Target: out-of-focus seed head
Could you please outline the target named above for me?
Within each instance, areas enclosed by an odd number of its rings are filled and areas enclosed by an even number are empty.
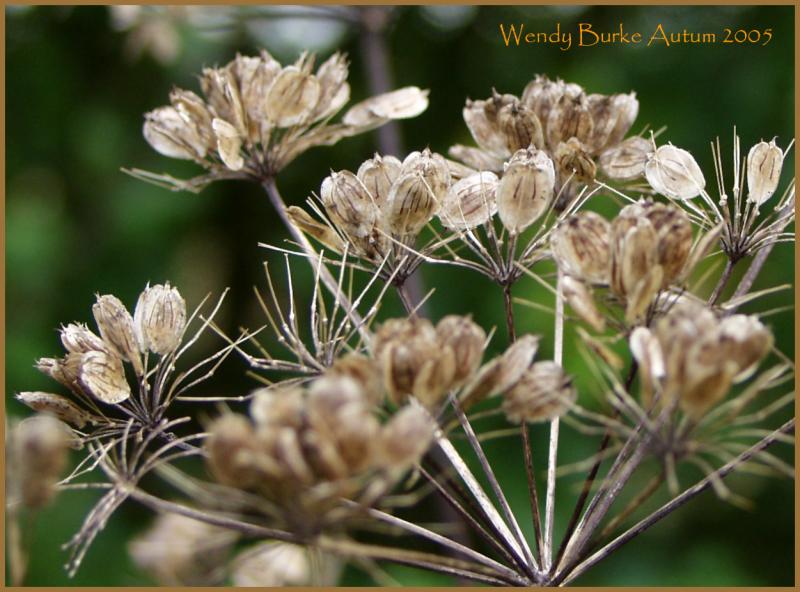
[[[101,401],[108,404],[118,404],[130,397],[131,393],[130,386],[125,377],[123,365],[121,360],[116,353],[107,351],[90,351],[80,356],[80,366],[78,380],[84,391]]]
[[[624,208],[611,224],[611,280],[610,284],[613,292],[620,297],[625,297],[632,293],[638,284],[650,271],[657,264],[658,246],[658,236],[652,223],[637,210]]]
[[[160,355],[166,355],[176,350],[180,343],[186,326],[186,306],[185,301],[177,289],[167,283],[146,287],[139,297],[134,312],[133,320],[138,343],[142,352],[150,351]]]
[[[349,171],[345,170],[332,174],[323,181],[320,192],[320,197],[332,221],[349,236],[361,238],[368,236],[379,219],[380,215],[380,210],[375,200],[357,176]]]
[[[756,369],[761,360],[770,352],[774,343],[773,334],[754,316],[738,314],[724,318],[720,323],[720,343],[724,353],[724,357],[735,362],[737,366],[737,371],[733,381],[739,382],[749,377]]]
[[[650,330],[644,327],[637,327],[631,333],[629,340],[630,350],[639,367],[642,403],[645,409],[649,410],[655,388],[659,385],[665,374],[665,366],[664,355],[658,339]]]
[[[391,187],[400,175],[402,164],[399,159],[393,156],[381,156],[376,153],[372,159],[364,161],[358,169],[357,176],[364,186],[369,192],[379,209],[385,208],[388,201]]]
[[[305,405],[304,392],[301,387],[273,388],[266,387],[256,390],[252,395],[250,406],[250,415],[259,429],[274,429],[285,427],[300,428],[304,420],[303,416]]]
[[[598,158],[598,163],[602,172],[611,179],[621,181],[627,181],[636,179],[644,175],[648,155],[653,149],[651,142],[639,136],[633,136],[615,145],[611,146],[600,154]]]
[[[338,376],[350,378],[358,383],[365,398],[370,406],[376,406],[383,402],[384,394],[381,372],[377,364],[371,359],[363,355],[355,353],[351,353],[337,359],[326,372],[326,376]]]
[[[545,152],[533,149],[519,151],[513,155],[506,167],[496,191],[498,213],[505,228],[512,234],[519,234],[539,218],[545,211],[552,201],[555,187],[555,169],[552,161]]]
[[[15,479],[23,505],[30,508],[41,508],[51,501],[56,493],[56,484],[67,463],[68,450],[72,439],[70,429],[55,418],[48,415],[38,415],[24,420],[14,427],[11,436],[10,460],[13,468],[10,476]]]
[[[438,214],[440,219],[445,227],[454,230],[467,230],[478,226],[490,220],[497,210],[496,191],[499,181],[496,175],[490,172],[480,172],[466,177],[451,185],[443,201],[442,208]]]
[[[696,197],[704,190],[705,182],[703,174],[694,158],[689,152],[671,145],[663,145],[649,155],[645,167],[645,174],[648,182],[656,192],[673,199],[680,200],[686,200]]]
[[[102,338],[119,356],[123,360],[131,363],[137,375],[141,376],[143,370],[141,358],[135,332],[133,318],[119,299],[112,295],[98,296],[93,308],[93,314]]]
[[[747,173],[748,201],[754,203],[759,206],[768,200],[775,192],[780,178],[784,157],[784,153],[776,144],[774,140],[769,143],[762,141],[752,147],[747,155]]]
[[[320,96],[312,115],[313,122],[326,119],[336,114],[346,104],[350,97],[350,87],[347,80],[349,74],[347,60],[342,53],[336,52],[327,60],[321,64],[316,73],[316,77],[320,85]]]
[[[62,421],[77,428],[82,428],[93,419],[92,415],[85,411],[67,398],[59,395],[43,392],[36,391],[34,392],[21,392],[16,395],[17,400],[34,410],[40,412],[50,414]]]
[[[311,585],[312,581],[312,566],[306,548],[297,545],[276,541],[268,541],[257,545],[242,552],[234,559],[231,565],[231,577],[233,586],[240,587],[274,587]]]
[[[221,579],[219,573],[238,534],[225,528],[213,525],[178,514],[164,513],[157,516],[155,520],[147,529],[132,540],[128,546],[131,557],[137,566],[154,577],[161,584],[167,586],[198,586],[219,584]]]
[[[561,279],[561,287],[565,300],[572,308],[578,316],[599,332],[603,331],[605,327],[605,320],[596,307],[593,297],[590,290],[585,283],[568,275],[564,275]]]
[[[427,411],[420,406],[412,403],[405,406],[392,416],[384,426],[381,434],[384,466],[393,471],[402,472],[419,462],[430,446],[436,430],[436,423]]]
[[[289,127],[305,123],[310,117],[320,98],[321,90],[319,82],[312,74],[296,66],[287,66],[277,75],[268,92],[264,104],[264,112],[268,119],[277,127]]]
[[[215,118],[212,122],[212,127],[214,131],[217,144],[217,150],[224,164],[231,170],[236,171],[241,170],[244,166],[244,159],[241,154],[242,142],[242,138],[239,131],[230,123],[220,118]]]
[[[245,417],[231,413],[227,413],[214,420],[208,429],[208,436],[205,445],[208,454],[207,462],[212,473],[220,483],[243,489],[249,489],[257,485],[263,477],[260,469],[260,453],[258,449],[253,426]]]
[[[442,348],[451,348],[455,355],[455,373],[452,386],[458,386],[468,379],[478,368],[482,359],[486,339],[486,335],[482,328],[475,323],[468,317],[456,315],[450,315],[441,319],[436,327],[437,336]]]
[[[570,216],[556,226],[551,235],[551,247],[554,258],[561,269],[567,274],[590,283],[600,284],[608,283],[610,270],[610,239],[611,225],[605,218],[591,211],[582,211]]]
[[[533,364],[529,369],[525,371],[515,385],[503,395],[503,410],[510,421],[517,423],[522,422],[537,422],[549,420],[562,415],[567,412],[578,396],[569,376],[565,374],[561,366],[551,361],[541,361]]]
[[[102,339],[92,332],[85,324],[79,323],[71,323],[61,328],[60,335],[62,343],[66,351],[72,353],[85,353],[89,351],[93,351],[105,349],[105,345]]]
[[[554,161],[557,167],[560,179],[566,180],[571,177],[581,183],[589,183],[594,180],[596,173],[596,166],[593,160],[583,145],[578,139],[573,137],[566,141],[559,143],[554,152]]]
[[[655,229],[658,242],[657,253],[657,260],[663,271],[663,279],[662,288],[666,287],[681,275],[686,265],[693,243],[692,224],[684,210],[673,205],[646,200],[626,207],[635,210],[648,219]]]

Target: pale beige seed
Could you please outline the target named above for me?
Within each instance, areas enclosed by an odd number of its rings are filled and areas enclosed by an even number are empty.
[[[205,442],[205,447],[207,451],[207,462],[214,477],[222,484],[244,489],[248,489],[258,484],[262,476],[260,461],[260,456],[252,424],[245,417],[231,413],[227,413],[212,422],[207,431],[209,435]]]
[[[699,195],[705,188],[705,179],[697,163],[689,152],[671,145],[660,146],[654,153],[649,155],[645,168],[645,175],[650,185],[656,192],[673,199],[680,200],[691,199]]]
[[[393,185],[390,192],[384,219],[386,227],[391,233],[400,236],[414,235],[418,234],[437,212],[440,206],[440,202],[422,172],[415,171],[401,175]]]
[[[125,377],[122,362],[115,353],[100,351],[93,351],[80,355],[80,371],[78,381],[85,391],[104,403],[111,404],[118,404],[130,397],[131,389]]]
[[[416,117],[428,108],[428,91],[411,86],[371,97],[351,107],[345,114],[342,121],[346,125],[361,128],[373,127],[388,119],[403,119]]]
[[[482,359],[486,340],[486,334],[482,328],[472,321],[470,317],[457,315],[449,315],[444,317],[437,323],[436,330],[438,339],[443,348],[451,348],[455,355],[455,370],[454,381],[451,387],[463,384],[478,368]]]
[[[495,154],[504,155],[508,153],[506,138],[497,124],[495,111],[491,110],[487,114],[487,109],[491,105],[491,101],[467,101],[462,113],[463,117],[475,141],[481,149]]]
[[[770,143],[762,141],[752,147],[747,155],[747,173],[748,201],[754,203],[759,206],[768,200],[774,193],[779,183],[784,157],[783,151],[778,147],[773,139]]]
[[[364,161],[358,170],[357,175],[358,178],[369,192],[380,209],[385,208],[389,198],[390,189],[401,173],[402,162],[394,156],[381,156],[376,153],[372,159]]]
[[[640,281],[657,262],[657,255],[658,239],[652,224],[646,218],[633,215],[620,215],[611,223],[611,289],[618,296],[625,297],[631,293]]]
[[[244,166],[244,159],[241,154],[242,138],[236,128],[225,120],[219,118],[215,118],[212,123],[217,143],[217,150],[224,164],[231,170],[236,171],[241,170]]]
[[[198,141],[195,149],[199,157],[204,157],[206,153],[214,147],[213,139],[212,122],[213,117],[204,101],[193,92],[177,88],[171,91],[169,95],[170,102],[184,121],[190,125]]]
[[[734,361],[738,368],[734,378],[734,382],[741,382],[753,374],[760,362],[771,350],[774,343],[774,338],[771,332],[754,316],[738,314],[724,318],[719,324],[720,336],[720,345],[723,349],[725,358]]]
[[[560,285],[564,298],[577,315],[598,332],[602,332],[605,328],[605,320],[596,307],[592,293],[585,283],[568,275],[564,275],[561,279]]]
[[[134,327],[140,349],[143,353],[148,350],[159,355],[166,355],[176,350],[180,343],[186,326],[186,304],[179,291],[168,283],[161,285],[147,286],[140,295],[134,311]]]
[[[552,361],[540,361],[524,372],[514,386],[504,394],[502,408],[508,420],[515,423],[526,422],[538,422],[550,420],[565,414],[577,398],[577,393],[569,376],[565,374],[561,366]]]
[[[252,392],[249,413],[255,424],[260,429],[270,429],[278,427],[285,427],[300,428],[303,423],[303,416],[305,405],[305,390],[299,387],[291,387],[279,388],[265,387]]]
[[[438,215],[445,227],[454,230],[466,230],[474,228],[489,221],[497,211],[496,192],[499,181],[496,175],[490,172],[480,172],[466,177],[451,185],[444,198],[441,209]]]
[[[382,378],[378,364],[366,356],[355,353],[351,353],[337,359],[325,373],[329,376],[341,376],[350,378],[358,383],[368,404],[374,406],[379,405],[383,402],[384,396]]]
[[[651,142],[639,136],[634,136],[619,143],[611,146],[600,154],[598,158],[598,163],[602,172],[608,177],[615,180],[625,181],[637,179],[644,175],[648,155],[654,150]]]
[[[266,587],[303,586],[312,584],[312,566],[306,549],[297,545],[276,541],[268,541],[257,545],[244,551],[235,557],[231,565],[231,575],[233,587]]]
[[[611,224],[599,214],[586,210],[570,216],[556,226],[551,235],[551,250],[558,265],[565,273],[594,284],[608,283],[610,270],[610,242]]]
[[[348,65],[345,57],[341,52],[336,52],[327,60],[321,64],[316,73],[316,77],[320,86],[320,97],[311,117],[312,121],[319,121],[332,117],[350,100],[350,87],[347,82],[348,74]]]
[[[559,174],[559,178],[565,181],[570,178],[574,179],[580,183],[589,183],[593,181],[596,175],[596,165],[584,146],[578,139],[573,137],[567,141],[559,143],[555,151],[553,159],[556,165]]]
[[[72,353],[84,353],[95,350],[101,350],[105,348],[103,340],[91,331],[85,324],[79,323],[71,323],[61,328],[60,335],[62,343],[66,351]]]
[[[507,165],[496,192],[498,214],[503,224],[511,234],[519,234],[539,218],[545,211],[553,199],[555,183],[555,170],[552,160],[541,150],[521,150],[514,155]]]
[[[692,225],[685,211],[673,205],[649,201],[641,203],[643,214],[651,223],[655,229],[658,241],[658,262],[663,269],[663,280],[662,287],[665,288],[681,275],[688,259],[693,244]]]
[[[550,112],[564,94],[565,88],[563,81],[551,81],[547,76],[541,75],[537,75],[525,88],[522,95],[521,102],[535,113],[543,126],[546,126]]]
[[[34,392],[21,392],[16,395],[17,400],[34,410],[39,412],[48,413],[65,422],[77,428],[81,428],[93,420],[93,416],[79,407],[74,403],[65,397],[49,393],[36,391]]]
[[[535,114],[516,101],[504,106],[497,113],[497,125],[505,137],[506,150],[510,153],[532,146],[539,149],[544,148],[544,137],[541,123]]]
[[[591,137],[593,129],[593,123],[586,97],[583,93],[577,96],[563,95],[549,113],[546,125],[546,133],[548,144],[553,150],[560,142],[564,142],[573,137],[584,143]]]
[[[328,214],[333,222],[348,235],[352,237],[365,237],[370,234],[378,221],[381,213],[373,197],[359,179],[352,172],[344,170],[332,174],[323,181],[320,192],[320,196]]]
[[[98,295],[97,300],[92,309],[94,317],[102,338],[119,356],[122,360],[130,362],[139,377],[143,372],[143,368],[135,331],[133,319],[129,312],[119,299],[112,295]]]
[[[436,429],[435,422],[428,412],[418,405],[409,404],[405,406],[392,416],[388,422],[383,426],[381,435],[383,462],[388,469],[393,471],[402,472],[419,462],[430,446]]]
[[[268,92],[264,104],[264,112],[270,121],[279,127],[289,127],[305,123],[314,111],[320,98],[321,90],[319,82],[315,77],[294,66],[287,66],[277,75]]]
[[[664,282],[664,271],[661,265],[656,264],[651,266],[637,282],[626,298],[626,321],[630,324],[643,320],[647,310],[656,297]]]
[[[147,142],[160,154],[173,158],[187,159],[191,160],[205,157],[205,146],[201,139],[175,108],[170,106],[163,106],[146,114],[143,129],[143,134]]]
[[[629,340],[630,351],[639,366],[642,404],[645,409],[649,410],[654,392],[664,378],[666,373],[664,354],[658,338],[648,329],[644,327],[637,327],[631,333]]]

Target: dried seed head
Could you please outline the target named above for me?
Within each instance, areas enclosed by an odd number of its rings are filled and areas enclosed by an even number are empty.
[[[596,165],[583,145],[578,139],[573,137],[567,141],[559,143],[554,152],[554,162],[556,163],[560,179],[566,180],[571,176],[580,183],[589,183],[594,180],[596,173]]]
[[[93,419],[92,415],[82,409],[67,398],[54,394],[36,391],[38,392],[21,392],[16,395],[16,399],[27,406],[36,411],[53,415],[60,420],[77,428],[81,428]]]
[[[379,209],[385,208],[388,201],[391,187],[400,175],[402,164],[399,159],[393,156],[381,156],[376,153],[372,159],[364,161],[358,170],[357,177],[372,196]]]
[[[72,353],[85,353],[89,351],[100,350],[105,349],[105,345],[102,339],[92,332],[85,324],[77,323],[71,323],[61,328],[60,333],[62,343],[66,351]]]
[[[312,568],[308,554],[305,548],[297,545],[274,541],[269,541],[257,545],[242,552],[233,561],[231,567],[232,585],[238,587],[265,587],[306,586],[312,584]]]
[[[470,317],[450,315],[441,319],[437,325],[436,330],[439,342],[442,348],[451,348],[455,355],[455,374],[451,388],[463,384],[478,368],[482,359],[486,340],[486,335],[482,328],[472,321]]]
[[[112,295],[98,296],[93,308],[93,314],[102,338],[119,356],[122,360],[131,362],[137,376],[141,376],[143,369],[138,345],[135,333],[133,318],[119,299]]]
[[[645,168],[645,174],[648,182],[655,191],[672,199],[683,200],[694,198],[704,190],[705,180],[697,163],[689,152],[671,145],[660,146],[654,153],[649,154]]]
[[[212,123],[212,127],[214,131],[217,143],[217,150],[224,164],[231,170],[236,171],[241,170],[244,166],[244,159],[241,154],[242,138],[237,128],[221,118],[215,118]]]
[[[132,559],[137,566],[150,574],[161,584],[167,586],[196,586],[221,584],[219,573],[227,558],[228,551],[238,537],[237,533],[219,526],[212,525],[179,514],[164,513],[158,515],[155,520],[146,530],[131,541],[128,547]]]
[[[134,326],[139,346],[142,353],[148,350],[160,355],[166,355],[176,350],[181,341],[186,325],[186,304],[179,291],[168,283],[164,285],[159,284],[152,286],[148,285],[140,295],[134,313]]]
[[[208,453],[207,462],[212,473],[220,483],[243,489],[248,489],[257,485],[263,476],[260,470],[260,456],[255,437],[255,433],[252,425],[244,416],[229,413],[223,415],[214,421],[209,427],[205,445]]]
[[[598,163],[602,172],[608,177],[614,180],[625,181],[636,179],[644,175],[648,154],[652,152],[652,143],[639,136],[633,136],[615,145],[611,146],[600,154],[598,158]]]
[[[333,222],[349,236],[354,237],[364,237],[368,236],[379,219],[380,213],[378,205],[362,183],[354,174],[349,171],[345,170],[332,174],[323,181],[320,192],[320,196],[328,214]]]
[[[450,174],[445,158],[426,149],[421,152],[413,152],[407,156],[402,165],[401,173],[391,188],[384,219],[386,226],[396,236],[416,235],[424,227],[439,210],[450,183]]]
[[[382,378],[379,368],[375,362],[366,356],[355,353],[351,353],[337,359],[326,372],[326,376],[345,377],[352,379],[358,384],[369,405],[374,406],[380,405],[383,401],[384,397]]]
[[[558,417],[567,412],[578,396],[571,380],[559,365],[551,361],[541,361],[533,364],[531,368],[525,371],[513,387],[503,395],[503,410],[510,421],[517,423],[522,422],[536,422],[548,420]]]
[[[611,226],[605,218],[591,211],[582,211],[567,218],[556,226],[551,235],[551,248],[555,259],[560,268],[567,274],[591,283],[605,283],[609,282],[610,264],[610,250],[609,241]]]
[[[582,142],[587,142],[593,133],[593,123],[586,95],[582,93],[575,96],[566,94],[561,97],[549,113],[546,128],[548,144],[554,150],[561,142],[565,142],[573,137]]]
[[[747,155],[747,173],[748,201],[752,202],[759,206],[765,202],[774,194],[780,178],[784,156],[783,152],[776,144],[774,140],[769,143],[762,141],[752,147]]]
[[[16,425],[11,435],[11,460],[13,468],[12,476],[16,478],[22,503],[28,508],[40,508],[50,502],[56,494],[56,484],[67,463],[68,449],[72,440],[71,431],[62,422],[48,415],[38,415],[24,420]]]
[[[585,283],[568,275],[564,275],[561,279],[560,286],[565,299],[579,317],[585,321],[597,331],[602,332],[605,327],[605,320],[599,312],[596,306],[591,292]]]
[[[542,126],[537,116],[531,111],[520,104],[515,97],[512,102],[504,105],[497,111],[497,124],[505,138],[505,147],[510,154],[522,149],[526,149],[531,146],[539,149],[544,148],[544,139]]]
[[[519,234],[542,215],[552,201],[555,184],[555,169],[552,161],[545,152],[533,149],[521,150],[514,154],[506,166],[496,192],[498,213],[503,224],[511,234]]]
[[[80,367],[78,380],[84,391],[101,401],[108,404],[118,404],[130,397],[131,389],[125,377],[122,361],[115,353],[106,351],[91,351],[80,356]]]
[[[379,125],[390,119],[403,119],[416,117],[427,109],[428,103],[428,91],[411,86],[403,88],[369,98],[351,107],[345,114],[342,121],[345,125],[359,127],[370,127]]]
[[[318,241],[324,246],[336,253],[342,253],[344,250],[344,242],[338,234],[327,224],[318,221],[301,208],[297,206],[289,206],[286,211],[288,217],[292,223],[305,234],[312,237]]]
[[[467,230],[488,222],[497,211],[496,192],[499,178],[492,172],[482,172],[473,174],[460,180],[451,186],[444,198],[439,217],[445,227],[454,230]]]
[[[410,404],[405,406],[392,416],[383,428],[381,434],[384,466],[394,471],[403,472],[421,460],[432,442],[436,428],[436,423],[427,411],[418,405]]]

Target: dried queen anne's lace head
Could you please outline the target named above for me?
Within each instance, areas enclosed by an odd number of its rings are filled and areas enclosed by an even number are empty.
[[[631,180],[643,175],[646,156],[653,148],[641,137],[624,138],[638,115],[638,102],[634,93],[608,95],[588,94],[577,84],[549,80],[546,76],[536,76],[525,88],[521,97],[493,92],[493,96],[485,100],[474,101],[468,100],[463,112],[467,125],[479,148],[456,145],[450,149],[450,155],[477,170],[502,171],[503,163],[517,150],[533,147],[546,152],[555,164],[559,187],[572,177],[583,184],[595,179],[598,167],[606,177],[616,180]]]
[[[272,176],[284,168],[301,153],[315,146],[334,144],[343,138],[368,131],[395,119],[415,117],[428,108],[427,92],[415,87],[408,87],[370,98],[351,107],[338,124],[329,122],[349,101],[348,66],[343,55],[337,52],[313,71],[315,57],[305,53],[292,65],[282,66],[265,50],[258,57],[240,56],[222,68],[205,68],[200,79],[204,98],[188,90],[174,89],[170,95],[170,103],[145,115],[144,136],[154,149],[169,157],[193,160],[214,174],[222,176],[241,175],[260,179]]]

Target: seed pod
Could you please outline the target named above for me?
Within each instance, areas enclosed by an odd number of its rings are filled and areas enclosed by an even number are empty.
[[[254,142],[260,141],[261,126],[265,123],[263,114],[265,101],[270,87],[281,70],[281,65],[265,51],[258,57],[242,56],[237,54],[236,59],[227,65],[226,69],[231,75],[238,89],[243,109],[247,116],[247,128],[249,139]]]
[[[318,241],[324,246],[336,253],[342,253],[344,250],[344,242],[338,234],[327,224],[321,222],[311,216],[304,210],[297,206],[289,206],[286,211],[289,220],[299,229],[305,234],[312,237]]]
[[[563,95],[549,113],[546,125],[546,132],[548,144],[553,150],[560,142],[565,142],[573,137],[584,143],[588,141],[593,131],[593,123],[585,93],[575,96]]]
[[[379,209],[385,208],[388,202],[390,190],[392,185],[400,175],[402,164],[399,159],[393,156],[381,156],[376,153],[372,159],[364,161],[358,170],[357,175],[358,178],[369,192]]]
[[[561,279],[560,285],[565,300],[572,308],[579,317],[585,321],[598,332],[602,332],[605,327],[605,320],[599,312],[596,306],[590,290],[584,283],[568,275],[564,275]]]
[[[577,393],[570,379],[559,365],[551,361],[540,361],[524,372],[517,383],[503,395],[503,410],[508,420],[515,423],[526,422],[539,422],[553,419],[566,413],[577,397]]]
[[[436,423],[427,411],[418,405],[410,404],[405,406],[392,416],[382,429],[381,437],[382,443],[383,465],[391,471],[402,472],[419,462],[430,446],[436,429]]]
[[[213,475],[220,483],[243,489],[248,489],[257,485],[262,476],[258,466],[262,456],[257,448],[255,433],[251,424],[245,417],[231,413],[227,413],[215,420],[209,427],[205,446],[208,453],[207,462]]]
[[[626,299],[626,321],[631,324],[642,320],[648,308],[653,301],[664,282],[664,272],[662,266],[656,264],[649,268],[633,287]]]
[[[331,220],[348,235],[354,237],[364,237],[368,236],[379,219],[380,211],[373,198],[358,178],[349,171],[344,170],[337,173],[333,173],[323,181],[320,192],[321,199]]]
[[[179,291],[167,283],[163,285],[147,286],[140,295],[134,313],[134,327],[141,352],[149,350],[160,355],[166,355],[176,350],[181,341],[186,325],[186,304]]]
[[[617,94],[609,96],[593,94],[588,96],[588,102],[593,122],[593,131],[591,139],[588,144],[592,152],[596,153],[607,147],[616,145],[623,140],[637,116],[639,105],[634,92],[627,94]]]
[[[104,349],[105,345],[102,339],[92,332],[85,324],[77,323],[71,323],[61,328],[60,333],[62,343],[67,352],[74,353],[85,353],[89,351],[100,350]]]
[[[345,114],[342,121],[346,125],[361,128],[367,128],[376,126],[388,119],[403,119],[416,117],[428,108],[428,91],[411,86],[371,97],[351,107]]]
[[[554,82],[549,80],[547,76],[537,75],[525,88],[522,95],[521,102],[535,113],[540,122],[545,126],[548,121],[550,112],[560,99],[564,92],[564,84],[561,80]]]
[[[611,226],[605,218],[591,211],[582,211],[567,218],[556,226],[551,235],[551,247],[553,255],[559,267],[567,274],[591,283],[599,284],[608,283],[610,270],[610,240]]]
[[[623,210],[611,223],[611,262],[610,283],[612,291],[618,296],[625,297],[632,293],[639,282],[657,262],[658,239],[655,230],[649,220],[643,217],[637,216],[635,212]]]
[[[634,136],[617,144],[613,144],[599,155],[598,163],[602,172],[611,179],[623,181],[636,179],[644,175],[648,155],[653,149],[651,142],[639,136]]]
[[[515,235],[520,233],[540,217],[551,203],[554,194],[555,180],[555,170],[552,162],[545,152],[537,150],[519,150],[509,161],[497,189],[497,201],[498,213],[503,224],[510,233]]]
[[[145,139],[157,152],[168,157],[192,160],[205,157],[207,146],[197,131],[191,124],[187,122],[178,110],[171,106],[164,106],[145,114],[145,122],[143,128],[143,134]]]
[[[380,370],[375,362],[366,356],[355,353],[351,353],[337,359],[326,372],[326,376],[346,377],[355,381],[359,386],[369,406],[376,406],[381,404],[384,398],[382,379]]]
[[[257,545],[242,552],[234,559],[231,565],[231,575],[233,587],[260,587],[307,586],[312,583],[312,566],[305,548],[297,545],[276,541],[268,541]]]
[[[473,174],[459,181],[451,186],[444,198],[439,217],[445,227],[454,230],[467,230],[488,222],[497,211],[496,192],[499,178],[492,172],[483,172]]]
[[[733,381],[740,382],[752,375],[759,363],[772,349],[774,339],[770,331],[754,316],[738,314],[724,318],[720,323],[720,344],[724,352],[723,357],[736,363],[737,369]]]
[[[65,397],[49,393],[36,391],[38,392],[21,392],[16,395],[16,399],[27,406],[36,411],[50,414],[64,422],[78,428],[84,427],[86,423],[92,421],[93,416]]]
[[[303,416],[305,405],[304,389],[297,387],[275,388],[266,387],[256,390],[252,395],[249,411],[250,416],[258,429],[271,429],[282,427],[300,428],[303,424]]]
[[[71,439],[71,431],[57,419],[46,415],[38,415],[22,421],[16,425],[12,433],[10,455],[13,468],[12,475],[16,478],[22,503],[29,508],[41,508],[51,501],[57,492],[56,484],[67,463],[67,454]]]
[[[306,123],[313,112],[320,98],[321,91],[319,81],[312,75],[295,66],[287,66],[277,75],[268,92],[263,105],[265,116],[278,127],[289,127]]]
[[[246,124],[246,115],[238,85],[233,73],[228,68],[218,69],[205,68],[200,81],[203,92],[215,116],[233,125],[240,137],[246,137],[248,133],[248,128]]]
[[[82,388],[97,399],[108,404],[117,404],[127,399],[131,394],[131,389],[125,377],[122,361],[115,353],[103,351],[92,351],[81,355],[78,380]]]
[[[737,368],[734,362],[724,360],[715,365],[704,365],[687,356],[686,365],[686,382],[680,393],[679,406],[688,416],[696,421],[718,402],[722,400],[730,389]],[[700,344],[694,344],[693,350]]]
[[[648,200],[627,206],[625,208],[638,208],[642,215],[648,219],[654,227],[658,241],[657,254],[657,260],[663,271],[663,280],[661,288],[665,288],[681,275],[689,256],[693,242],[692,231],[692,226],[687,214],[681,209],[673,205],[654,202]]]
[[[52,358],[40,358],[35,365],[36,369],[66,387],[72,389],[73,388],[73,383],[64,371],[64,361]]]
[[[143,369],[135,331],[133,319],[128,311],[119,299],[112,295],[98,296],[92,310],[95,320],[103,340],[112,347],[122,360],[130,361],[138,377],[142,375]]]
[[[747,162],[748,201],[754,203],[759,206],[768,200],[774,193],[777,188],[781,173],[784,156],[783,152],[776,144],[774,140],[769,143],[762,141],[752,147],[748,153]]]
[[[336,52],[317,69],[316,77],[320,85],[320,97],[312,115],[312,121],[320,121],[333,116],[346,104],[350,97],[350,87],[347,82],[348,74],[348,66],[346,58],[343,54]]]
[[[177,88],[170,92],[169,99],[171,104],[193,132],[192,138],[196,138],[195,150],[201,158],[205,156],[206,152],[214,148],[214,137],[212,127],[212,121],[213,117],[204,101],[193,92]]]
[[[480,364],[482,358],[486,340],[486,335],[482,328],[475,323],[469,317],[450,315],[441,319],[436,327],[437,336],[442,348],[451,348],[455,355],[455,373],[451,387],[459,386],[476,371]]]
[[[656,192],[673,199],[682,200],[694,198],[704,190],[705,180],[701,171],[695,160],[689,152],[671,145],[660,146],[654,153],[649,155],[645,167],[645,174],[648,182]]]
[[[499,109],[497,116],[497,124],[505,138],[505,147],[510,154],[522,149],[526,149],[531,146],[540,149],[544,147],[544,140],[542,126],[539,120],[533,112],[525,108],[515,99],[512,103],[505,105]]]
[[[244,160],[240,153],[242,144],[242,139],[239,133],[235,127],[223,119],[215,118],[212,123],[217,142],[217,149],[221,159],[228,169],[235,171],[241,170],[244,166]]]
[[[596,173],[596,165],[580,141],[573,137],[566,142],[559,143],[554,154],[554,161],[557,166],[559,178],[565,181],[571,176],[577,181],[581,183],[589,183],[594,180]]]
[[[404,173],[417,172],[421,173],[429,186],[435,197],[439,200],[443,197],[451,182],[449,167],[445,158],[439,154],[432,152],[427,148],[421,151],[416,151],[409,153],[402,163],[401,172]]]
[[[399,236],[417,235],[436,213],[440,206],[440,202],[427,181],[421,172],[410,172],[400,176],[391,189],[385,217],[385,225],[392,234]]]
[[[506,139],[497,124],[496,112],[493,106],[492,100],[484,101],[474,101],[468,100],[462,112],[464,120],[474,139],[480,148],[491,153],[503,155],[508,151]]]

